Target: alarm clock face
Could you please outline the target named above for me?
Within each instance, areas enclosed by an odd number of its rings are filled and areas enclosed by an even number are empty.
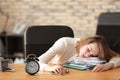
[[[32,75],[36,74],[39,70],[39,66],[38,62],[34,61],[31,61],[27,62],[25,69],[27,73]]]

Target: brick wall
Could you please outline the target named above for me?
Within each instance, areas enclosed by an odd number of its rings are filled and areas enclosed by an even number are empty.
[[[16,24],[17,24],[20,22],[25,22],[29,25],[27,26],[36,25],[44,25],[48,24],[53,25],[53,24],[62,25],[67,25],[71,27],[74,31],[75,35],[75,37],[81,37],[90,35],[94,35],[96,31],[97,25],[97,20],[100,13],[107,12],[120,12],[120,0],[0,0],[0,12],[1,10],[5,13],[9,15],[9,19],[7,24],[6,26],[6,30],[8,33],[12,33],[12,31]],[[0,32],[1,32],[4,26],[6,19],[5,14],[4,16],[1,12],[0,14]]]

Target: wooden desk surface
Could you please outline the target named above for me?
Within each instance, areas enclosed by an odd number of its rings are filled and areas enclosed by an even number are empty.
[[[0,80],[120,80],[120,68],[115,69],[103,72],[91,72],[90,70],[84,71],[77,70],[73,69],[69,69],[70,71],[70,73],[65,75],[52,75],[51,73],[47,72],[40,72],[36,75],[32,76],[27,74],[24,70],[24,65],[19,64],[15,64],[17,65],[14,65],[15,71],[13,72],[0,72]]]

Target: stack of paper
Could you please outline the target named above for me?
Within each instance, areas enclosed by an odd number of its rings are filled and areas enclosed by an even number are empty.
[[[76,57],[71,61],[69,61],[64,64],[65,68],[66,67],[82,70],[86,70],[91,69],[96,65],[101,64],[107,62],[104,60],[99,59],[101,58],[96,57],[84,58]]]
[[[96,57],[84,58],[76,57],[73,59],[73,63],[83,65],[96,65],[101,64],[106,62],[106,60],[101,60],[100,58]]]

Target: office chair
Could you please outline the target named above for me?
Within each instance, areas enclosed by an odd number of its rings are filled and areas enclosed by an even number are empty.
[[[105,37],[111,49],[114,50],[114,51],[119,53],[120,55],[120,13],[103,13],[99,16],[98,21],[97,29],[96,33],[97,35],[101,35]]]
[[[25,37],[25,50],[26,56],[29,54],[36,54],[37,57],[44,53],[46,51],[53,45],[55,41],[62,37],[74,37],[74,35],[73,31],[70,27],[61,25],[43,25],[41,26],[32,26],[27,29]]]

